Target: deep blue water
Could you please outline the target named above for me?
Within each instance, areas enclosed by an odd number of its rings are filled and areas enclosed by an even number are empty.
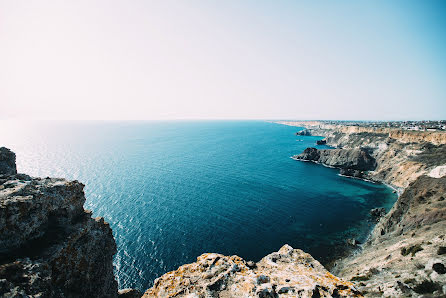
[[[149,288],[155,278],[183,264],[195,261],[196,257],[205,252],[216,252],[228,255],[236,254],[248,260],[256,261],[267,254],[277,250],[285,243],[308,252],[318,259],[323,259],[333,253],[333,247],[351,237],[364,239],[372,226],[366,220],[370,208],[383,206],[389,209],[397,197],[385,186],[339,176],[337,170],[310,163],[291,160],[291,156],[314,144],[318,137],[300,137],[294,135],[298,128],[259,121],[218,121],[172,122],[50,122],[24,124],[4,123],[0,138],[0,144],[16,151],[18,170],[36,176],[57,176],[80,180],[84,183],[87,200],[85,207],[92,210],[95,216],[103,216],[110,223],[118,245],[115,267],[120,288],[135,287],[143,290]]]

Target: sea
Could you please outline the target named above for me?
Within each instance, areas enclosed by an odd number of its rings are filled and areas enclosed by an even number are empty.
[[[370,209],[378,207],[390,209],[398,196],[389,188],[383,185],[340,176],[337,170],[312,163],[293,160],[291,156],[301,153],[306,147],[329,148],[316,145],[316,141],[323,138],[314,136],[295,136],[296,132],[302,129],[264,121],[134,121],[130,122],[104,121],[27,122],[1,121],[0,146],[6,146],[16,153],[18,171],[32,176],[59,177],[78,180],[85,184],[86,203],[84,207],[93,211],[93,216],[102,216],[110,225],[117,243],[117,251],[114,261],[114,270],[120,288],[136,288],[144,290],[152,286],[155,278],[184,264],[194,262],[199,255],[208,252],[242,256],[245,260],[259,261],[262,257],[279,249],[285,244],[304,250],[323,263],[334,259],[338,247],[342,247],[350,237],[364,242],[374,225],[368,218]]]

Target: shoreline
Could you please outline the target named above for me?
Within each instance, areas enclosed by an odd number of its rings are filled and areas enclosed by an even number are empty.
[[[406,188],[400,188],[385,182],[386,181],[380,181],[364,178],[344,175],[337,173],[338,176],[364,181],[370,183],[377,184],[381,184],[393,190],[398,195],[392,205],[386,213],[387,215],[396,203]],[[376,222],[367,234],[366,240],[362,243],[357,246],[356,249],[351,249],[352,253],[340,258],[335,259],[334,262],[335,263],[339,261],[348,256],[360,253],[363,247],[371,237],[376,226],[377,226],[378,222]],[[339,170],[341,168],[328,165],[317,161],[309,160],[298,159],[293,156],[290,158],[296,161],[303,162],[311,162],[315,164],[321,165],[325,167]],[[297,132],[302,131],[306,129],[311,129],[310,127],[295,125],[292,124],[293,122],[286,121],[288,122],[271,122],[274,123],[288,126],[297,127],[303,127],[303,129]],[[331,148],[327,148],[328,150],[332,149],[336,149],[336,147],[332,146],[327,142],[326,145]],[[320,135],[310,135],[316,137],[326,138],[328,136]],[[314,124],[313,120],[310,122]],[[300,137],[306,137],[305,135]],[[363,219],[366,221],[368,219]]]
[[[341,253],[332,257],[333,258],[328,258],[328,261],[320,261],[329,271],[333,271],[333,273],[336,273],[337,262],[345,258],[353,256],[359,254],[362,250],[371,237],[376,226],[377,226],[378,222],[376,222],[368,230],[364,241],[355,246],[353,246],[347,243],[336,245],[332,248],[341,248]],[[354,179],[374,184],[381,184],[393,190],[397,195],[397,196],[392,205],[386,213],[387,214],[393,207],[398,200],[402,192],[391,185],[384,182],[371,180],[364,178],[349,176],[338,173],[337,176],[345,177],[350,179]],[[333,166],[327,165],[317,161],[297,159],[292,156],[290,158],[296,161],[303,162],[308,162],[323,166],[325,167],[339,170],[339,168]],[[365,218],[361,221],[370,222],[370,219]],[[353,239],[357,240],[356,238]]]
[[[327,161],[331,163],[348,162],[361,162],[349,155],[349,151],[358,149],[370,155],[376,162],[374,169],[364,171],[366,178],[350,177],[374,183],[380,183],[391,189],[397,194],[397,198],[388,212],[380,218],[370,231],[365,241],[354,250],[350,250],[347,256],[341,256],[330,269],[339,277],[352,281],[359,290],[367,297],[388,297],[403,296],[418,297],[422,294],[429,294],[439,296],[446,294],[446,274],[438,274],[438,267],[445,268],[446,260],[446,237],[443,232],[446,222],[446,173],[435,175],[430,174],[434,169],[446,167],[446,133],[423,131],[409,131],[399,128],[377,128],[355,123],[346,125],[340,122],[314,121],[282,121],[275,123],[308,130],[308,136],[322,136],[328,145],[341,151],[334,153],[319,153],[317,148],[301,154],[302,159],[292,158],[301,161]]]

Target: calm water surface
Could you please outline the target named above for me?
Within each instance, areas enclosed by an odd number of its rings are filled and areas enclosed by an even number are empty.
[[[197,256],[205,252],[216,252],[228,255],[236,254],[248,260],[256,261],[287,243],[296,248],[300,248],[320,259],[330,256],[333,247],[352,237],[364,239],[372,226],[366,220],[369,210],[375,207],[390,208],[397,196],[385,186],[339,176],[337,170],[310,163],[294,161],[290,157],[315,144],[318,137],[301,137],[293,135],[299,128],[258,121],[134,122],[45,122],[21,124],[3,121],[0,136],[0,144],[16,151],[18,170],[35,176],[57,176],[84,182],[87,199],[85,207],[92,210],[95,216],[103,216],[111,225],[118,247],[114,264],[120,288],[135,287],[144,290],[151,286],[155,278],[183,264],[195,261]]]

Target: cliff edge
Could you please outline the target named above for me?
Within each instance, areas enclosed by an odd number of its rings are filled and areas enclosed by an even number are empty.
[[[218,254],[203,254],[197,258],[197,262],[181,266],[175,271],[170,272],[155,280],[154,286],[145,292],[144,297],[361,297],[360,293],[356,290],[352,283],[344,281],[331,274],[317,261],[308,254],[298,249],[294,249],[288,245],[284,245],[279,251],[268,255],[257,263],[248,262],[237,256],[225,256]]]
[[[117,284],[114,278],[112,261],[116,250],[116,245],[110,228],[103,218],[91,218],[91,212],[82,209],[85,199],[83,189],[84,185],[76,181],[53,178],[33,178],[24,174],[16,174],[15,154],[3,146],[0,150],[0,297],[116,297],[118,293]]]

